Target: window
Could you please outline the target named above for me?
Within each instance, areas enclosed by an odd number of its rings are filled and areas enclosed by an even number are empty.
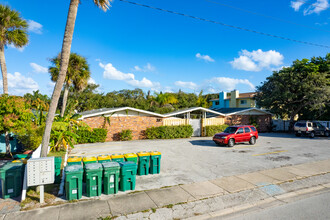
[[[244,127],[245,133],[249,133],[250,131],[249,127],[245,127],[245,129]]]
[[[240,104],[242,105],[246,105],[247,104],[247,100],[240,100]]]
[[[251,131],[256,131],[256,128],[254,127],[249,127],[253,130]]]
[[[312,127],[312,123],[308,123],[308,127]]]
[[[215,101],[215,105],[219,105],[219,101]]]
[[[236,134],[240,134],[244,133],[243,128],[240,128],[238,129]]]

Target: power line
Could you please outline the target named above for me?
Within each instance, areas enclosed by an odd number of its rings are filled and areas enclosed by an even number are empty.
[[[245,28],[224,23],[207,19],[202,18],[190,15],[177,12],[169,10],[151,6],[125,0],[118,0],[124,2],[125,2],[130,4],[152,9],[169,13],[187,17],[194,19],[212,23],[236,29],[254,33],[267,36],[281,39],[291,41],[298,43],[315,46],[327,48],[330,48],[330,46],[326,45],[318,44],[305,41],[302,41],[289,38],[280,36],[278,35],[270,34]]]
[[[229,5],[221,3],[214,1],[208,0],[204,0],[207,2],[220,5],[226,7],[241,11],[252,14],[259,16],[260,16],[273,19],[279,21],[286,23],[295,25],[307,28],[323,31],[330,33],[330,31],[323,29],[318,28],[310,26],[297,23],[283,19],[275,17],[262,14],[257,12],[251,11],[244,9]]]

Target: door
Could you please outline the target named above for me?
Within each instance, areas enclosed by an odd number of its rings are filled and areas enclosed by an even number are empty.
[[[251,131],[249,127],[244,127],[244,132],[245,130],[244,137],[244,142],[249,141],[251,136],[252,136],[251,133]]]
[[[195,137],[200,137],[201,135],[201,120],[199,119],[190,119],[190,125],[192,125],[193,131],[193,132],[192,136]]]
[[[239,128],[236,132],[235,138],[235,142],[244,142],[244,132],[243,128]]]

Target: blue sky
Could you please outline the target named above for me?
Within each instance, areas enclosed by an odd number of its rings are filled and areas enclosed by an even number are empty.
[[[324,56],[330,49],[302,44],[261,35],[146,8],[114,0],[111,9],[105,12],[93,5],[93,0],[81,0],[79,7],[71,50],[87,58],[92,74],[92,81],[100,85],[100,91],[105,93],[115,90],[140,88],[144,90],[176,92],[180,89],[187,92],[199,92],[202,88],[205,93],[215,93],[237,89],[241,92],[250,92],[276,70],[289,65],[295,60],[315,56]],[[130,0],[135,2],[178,12],[258,31],[304,41],[330,46],[330,15],[329,0],[296,0],[292,1],[228,0]],[[22,17],[29,21],[29,44],[25,48],[18,50],[9,46],[5,52],[8,71],[9,93],[19,95],[39,89],[43,93],[51,95],[53,87],[47,68],[51,65],[49,59],[57,55],[61,48],[69,4],[69,0],[43,1],[37,0],[11,0],[1,2],[20,12]]]

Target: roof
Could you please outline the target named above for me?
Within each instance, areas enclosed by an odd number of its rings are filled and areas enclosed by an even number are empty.
[[[176,111],[165,114],[163,114],[163,117],[169,117],[182,114],[195,111],[202,111],[210,113],[217,115],[225,116],[225,114],[209,109],[201,107],[191,107],[193,108],[189,108]]]
[[[109,114],[121,111],[129,110],[138,112],[151,115],[152,116],[163,117],[163,115],[156,113],[144,110],[134,108],[130,107],[119,107],[117,108],[105,108],[93,110],[82,112],[78,114],[82,116],[80,119],[88,118],[89,117],[100,116],[105,114]]]
[[[248,93],[240,93],[238,98],[251,98],[255,96],[256,94],[256,92],[250,92]]]
[[[265,110],[260,109],[258,108],[253,107],[249,108],[228,108],[214,109],[212,110],[225,114],[227,116],[233,115],[246,112],[253,110],[261,112],[265,114],[271,114],[271,113]]]

